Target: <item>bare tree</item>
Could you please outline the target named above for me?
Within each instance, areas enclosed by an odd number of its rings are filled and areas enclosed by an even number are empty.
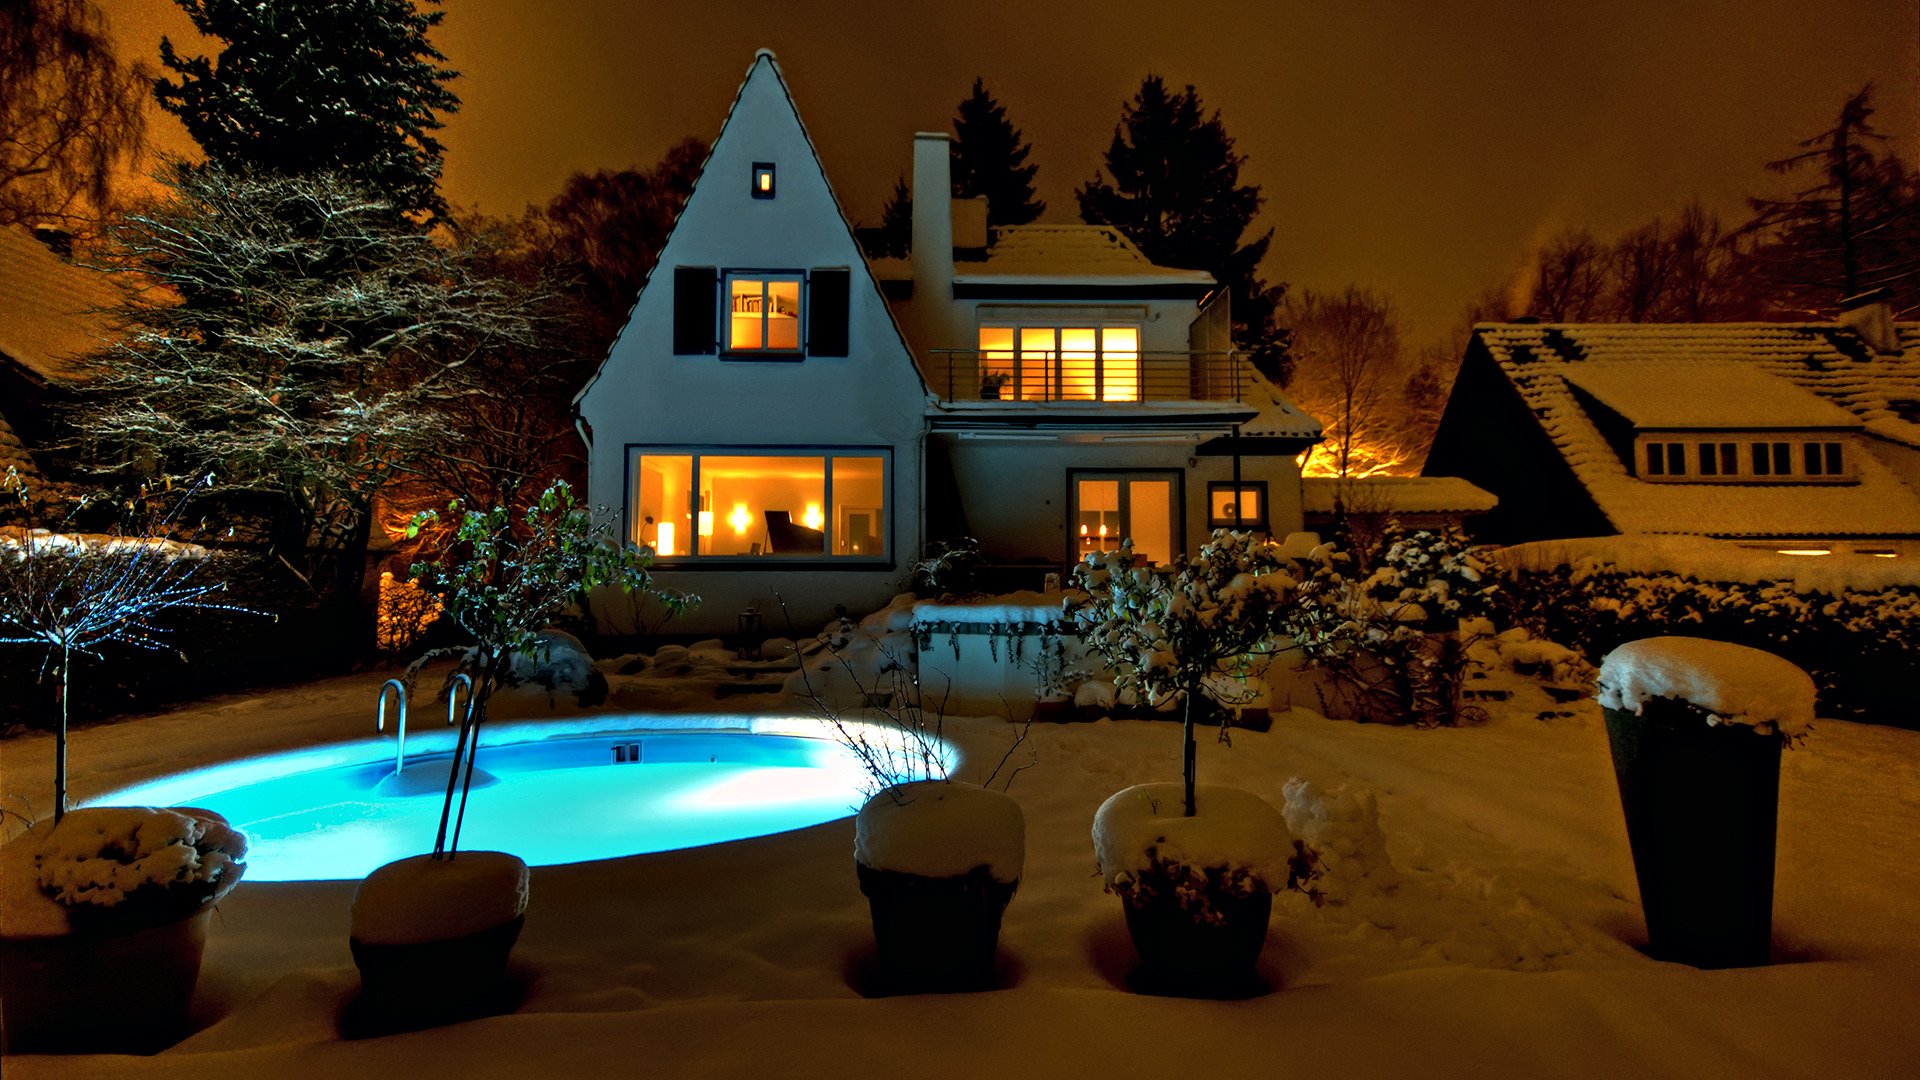
[[[1608,253],[1586,229],[1569,229],[1555,236],[1539,252],[1534,262],[1530,300],[1524,306],[1527,313],[1552,322],[1580,322],[1599,318],[1607,295]]]
[[[50,223],[73,229],[97,219],[110,206],[112,182],[138,160],[144,145],[146,97],[152,74],[141,64],[125,64],[116,56],[101,13],[88,0],[0,0],[0,225]]]
[[[1344,477],[1393,472],[1419,457],[1419,448],[1409,436],[1405,398],[1408,375],[1402,354],[1398,321],[1390,302],[1368,290],[1350,286],[1334,295],[1302,290],[1285,304],[1282,312],[1291,331],[1294,372],[1288,395],[1322,422],[1327,438],[1314,455],[1326,455],[1325,460],[1308,459],[1309,472]]]

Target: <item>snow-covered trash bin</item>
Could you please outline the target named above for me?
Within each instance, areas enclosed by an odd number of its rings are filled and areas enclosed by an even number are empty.
[[[352,900],[350,949],[361,974],[362,991],[348,1014],[349,1034],[364,1035],[414,1030],[511,1010],[514,1003],[506,972],[508,959],[524,924],[530,874],[525,862],[510,854],[488,851],[462,851],[445,857],[421,855],[385,864],[360,883]]]
[[[1780,756],[1782,745],[1808,732],[1814,714],[1815,688],[1811,678],[1794,664],[1761,650],[1707,639],[1674,636],[1642,639],[1622,645],[1604,658],[1597,679],[1648,931],[1651,956],[1707,968],[1759,965],[1769,962]]]
[[[1018,887],[1024,867],[1024,815],[1018,803],[1006,793],[966,783],[933,779],[891,786],[869,799],[856,816],[856,867],[861,891],[868,897],[876,945],[890,990],[920,992],[982,989],[992,986],[1003,914]]]
[[[0,849],[0,1023],[4,1053],[154,1053],[187,1034],[190,1007],[201,967],[211,908],[243,877],[247,839],[211,810],[97,806],[69,811],[59,823],[44,820]]]

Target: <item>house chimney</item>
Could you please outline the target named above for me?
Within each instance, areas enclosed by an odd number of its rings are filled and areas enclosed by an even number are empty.
[[[965,199],[953,199],[951,203],[953,242],[956,258],[975,259],[985,259],[989,240],[988,219],[988,199],[984,195]]]
[[[1890,290],[1879,288],[1841,300],[1841,314],[1835,321],[1840,325],[1852,328],[1862,341],[1877,353],[1883,355],[1894,355],[1902,352],[1892,315]]]
[[[952,299],[954,238],[950,170],[950,136],[944,132],[915,134],[912,187],[912,239],[911,262],[913,285],[913,304],[927,340],[923,343],[930,348],[946,348],[953,344],[946,322]]]

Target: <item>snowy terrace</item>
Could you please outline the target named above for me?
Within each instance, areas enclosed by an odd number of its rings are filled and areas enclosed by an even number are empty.
[[[1288,810],[1291,828],[1325,853],[1327,904],[1280,895],[1261,973],[1273,992],[1233,1003],[1154,997],[1129,988],[1133,959],[1117,901],[1099,888],[1088,831],[1095,807],[1121,786],[1178,775],[1178,728],[1142,720],[1036,726],[1037,763],[1011,789],[1027,814],[1027,871],[1001,936],[1001,989],[964,995],[864,998],[874,954],[866,910],[853,876],[851,819],[717,846],[533,869],[531,910],[513,964],[524,998],[516,1013],[414,1034],[344,1042],[335,1026],[358,981],[347,951],[349,881],[245,882],[221,907],[212,932],[191,1038],[154,1058],[14,1058],[9,1079],[609,1075],[837,1077],[863,1075],[1054,1077],[1088,1075],[1582,1077],[1900,1077],[1920,1058],[1920,863],[1920,733],[1822,720],[1806,746],[1785,755],[1773,967],[1710,972],[1652,961],[1636,949],[1645,938],[1603,730],[1593,702],[1558,704],[1509,667],[1494,678],[1508,693],[1482,726],[1427,731],[1329,721],[1301,708],[1279,713],[1271,730],[1200,748],[1202,781],[1239,785]],[[378,673],[368,673],[77,731],[73,753],[81,797],[161,774],[278,749],[366,738]],[[800,710],[776,693],[715,697],[730,678],[727,654],[710,645],[652,658],[604,660],[614,710],[792,715]],[[12,737],[0,749],[0,789],[44,804],[50,737]],[[1006,749],[1005,722],[953,717],[946,731],[962,752],[961,776],[982,774]],[[531,696],[502,703],[503,715],[568,722]],[[567,807],[553,807],[553,828],[566,829]]]

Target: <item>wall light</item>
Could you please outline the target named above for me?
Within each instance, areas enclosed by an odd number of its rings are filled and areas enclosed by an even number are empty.
[[[808,503],[803,514],[803,522],[807,528],[818,531],[823,527],[824,519],[820,505],[816,503]]]
[[[1777,553],[1785,555],[1798,556],[1825,556],[1831,554],[1831,549],[1805,548],[1797,549],[1778,549]]]
[[[728,518],[731,525],[736,535],[744,534],[752,520],[749,511],[744,503],[736,503]]]

